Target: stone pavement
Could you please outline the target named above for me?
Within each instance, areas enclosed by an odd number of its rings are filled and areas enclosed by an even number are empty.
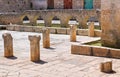
[[[21,32],[9,31],[0,31],[0,77],[120,77],[120,60],[118,59],[109,59],[113,61],[113,70],[117,73],[108,74],[100,72],[100,63],[109,58],[98,57],[86,56],[80,55],[76,55],[70,54],[71,50],[70,48],[72,43],[80,44],[84,42],[100,39],[98,38],[93,38],[85,36],[77,36],[77,42],[70,42],[70,36],[68,35],[62,35],[56,34],[58,35],[52,34],[50,36],[51,44],[51,48],[47,49],[43,48],[42,45],[42,40],[40,40],[40,49],[41,53],[40,54],[41,62],[36,62],[38,63],[32,62],[30,60],[30,43],[28,39],[28,35],[41,35],[42,38],[42,34],[40,33]],[[14,53],[15,57],[10,59],[11,58],[4,58],[3,55],[3,43],[2,34],[8,32],[13,36]]]

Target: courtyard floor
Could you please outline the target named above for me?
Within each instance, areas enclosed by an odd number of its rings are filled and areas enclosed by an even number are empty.
[[[51,44],[51,48],[47,49],[43,48],[42,45],[42,39],[41,39],[40,44],[40,55],[41,62],[39,62],[35,63],[30,61],[30,43],[28,39],[28,35],[41,35],[41,38],[42,38],[42,34],[40,33],[22,32],[11,31],[7,31],[3,30],[4,31],[0,31],[0,77],[120,77],[120,60],[118,59],[107,58],[99,57],[87,56],[79,55],[75,55],[71,54],[71,44],[80,44],[86,42],[101,39],[99,38],[93,38],[85,36],[77,36],[77,42],[70,42],[69,39],[69,35],[51,34],[50,36]],[[4,50],[3,43],[2,34],[7,32],[7,33],[11,33],[12,37],[13,35],[14,54],[15,57],[10,59],[11,58],[4,58],[3,56]],[[113,69],[115,72],[116,73],[109,74],[100,72],[100,63],[107,59],[109,59],[113,61]]]

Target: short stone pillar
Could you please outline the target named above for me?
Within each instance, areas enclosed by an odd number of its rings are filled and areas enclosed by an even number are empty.
[[[2,36],[4,40],[4,56],[8,58],[11,57],[13,57],[13,39],[10,33],[6,33],[2,35]]]
[[[35,36],[29,36],[30,44],[30,49],[31,61],[35,62],[40,61],[40,44],[39,43],[41,38],[38,34],[38,36],[34,35]]]
[[[43,48],[50,48],[50,33],[49,29],[45,28],[43,28],[43,33],[42,31],[43,39]]]
[[[106,61],[100,64],[100,68],[101,72],[109,73],[113,72],[112,67],[112,61]]]
[[[70,25],[70,41],[72,42],[76,42],[76,32],[77,26],[75,25]]]
[[[94,22],[90,22],[88,26],[89,27],[88,30],[88,36],[90,37],[94,37],[95,36],[94,31]]]

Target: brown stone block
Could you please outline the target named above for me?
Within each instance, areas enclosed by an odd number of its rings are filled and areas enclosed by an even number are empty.
[[[20,26],[15,26],[14,29],[16,31],[20,31]]]
[[[81,46],[77,45],[72,45],[71,48],[71,53],[74,54],[87,55],[91,55],[92,54],[91,51],[91,47],[90,46],[80,45]]]
[[[57,28],[57,34],[67,34],[67,30],[64,28]]]
[[[35,27],[33,28],[35,32],[39,32],[42,33],[42,28],[38,27]]]
[[[65,29],[67,30],[67,34],[70,35],[70,29],[69,28]]]
[[[95,30],[95,37],[101,37],[101,32],[102,34],[101,30]]]
[[[112,58],[116,58],[120,59],[120,49],[110,49],[110,55]]]
[[[57,30],[54,28],[49,28],[51,27],[47,28],[50,30],[50,33],[55,34],[57,33]]]
[[[100,68],[101,72],[110,73],[112,73],[113,72],[112,67],[112,61],[108,61],[104,62],[100,64]]]
[[[80,54],[80,46],[76,45],[71,45],[71,54]]]
[[[109,57],[109,49],[101,47],[93,47],[92,46],[93,56],[104,57]]]
[[[25,32],[34,32],[34,31],[33,27],[28,26],[24,26],[22,27]]]
[[[88,30],[86,29],[78,29],[77,31],[77,35],[86,36],[88,36]]]

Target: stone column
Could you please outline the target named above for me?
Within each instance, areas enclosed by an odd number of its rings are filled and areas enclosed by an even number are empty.
[[[94,37],[94,22],[90,22],[89,24],[88,33],[89,38],[90,37]]]
[[[2,35],[2,36],[4,40],[4,56],[7,57],[13,57],[13,39],[11,35],[12,34],[6,33]]]
[[[30,53],[31,57],[31,61],[36,62],[36,61],[40,61],[40,47],[39,42],[41,38],[40,36],[29,36],[30,44],[30,51],[31,55]]]
[[[109,61],[101,63],[100,68],[101,72],[109,73],[113,72],[112,67],[112,61]]]
[[[43,38],[43,48],[50,48],[50,33],[49,29],[45,28],[43,28],[43,34],[42,32]]]
[[[76,32],[77,26],[75,25],[70,25],[70,41],[72,42],[76,42]]]

